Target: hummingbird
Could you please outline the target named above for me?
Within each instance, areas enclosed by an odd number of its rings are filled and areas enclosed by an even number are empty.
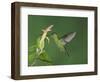
[[[68,33],[64,35],[63,35],[60,39],[56,33],[54,33],[52,34],[52,38],[53,38],[55,43],[58,47],[60,50],[60,51],[65,52],[68,51],[67,50],[65,46],[66,45],[72,41],[75,37],[76,36],[76,32],[71,32],[69,33]],[[67,52],[67,53],[69,57],[69,53]]]

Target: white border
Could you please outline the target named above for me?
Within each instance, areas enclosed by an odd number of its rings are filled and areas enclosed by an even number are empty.
[[[84,10],[80,10],[64,9],[57,9],[47,8],[43,8],[33,7],[35,8],[29,7],[21,7],[20,12],[21,10],[20,16],[21,14],[20,18],[21,22],[20,34],[21,32],[20,43],[20,75],[34,75],[47,74],[62,73],[66,73],[81,72],[85,72],[94,71],[94,11],[90,10],[92,11]],[[28,67],[28,16],[29,14],[36,15],[43,15],[58,16],[67,16],[82,17],[88,17],[88,64],[80,65],[66,65],[52,66],[48,66],[32,67]]]

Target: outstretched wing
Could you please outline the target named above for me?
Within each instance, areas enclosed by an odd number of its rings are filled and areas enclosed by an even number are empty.
[[[62,36],[60,40],[63,44],[64,46],[67,42],[68,43],[76,36],[76,32],[72,32],[68,34],[67,34],[63,36]]]

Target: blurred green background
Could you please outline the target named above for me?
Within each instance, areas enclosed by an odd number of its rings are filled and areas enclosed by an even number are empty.
[[[85,17],[69,17],[65,16],[67,17],[62,16],[64,17],[58,16],[42,16],[32,15],[28,15],[28,47],[29,47],[36,43],[37,38],[40,36],[41,36],[42,32],[41,30],[49,26],[50,25],[54,25],[54,27],[52,29],[51,33],[54,32],[56,32],[60,38],[62,36],[65,34],[72,32],[77,32],[76,36],[75,37],[70,43],[66,45],[67,50],[69,54],[69,57],[68,55],[61,52],[59,50],[53,42],[51,38],[50,40],[50,44],[47,44],[46,48],[45,48],[49,56],[52,60],[53,64],[51,65],[63,65],[80,64],[86,64],[88,63],[88,59],[87,56],[88,58],[87,49],[88,49],[87,42],[87,37],[88,39],[87,35],[88,29],[87,30],[88,19]],[[37,66],[44,66],[49,64],[45,64],[47,63],[41,61],[37,61],[36,67]],[[31,56],[29,52],[28,55],[28,64],[30,65],[33,61],[32,54]],[[50,36],[50,33],[49,34]]]

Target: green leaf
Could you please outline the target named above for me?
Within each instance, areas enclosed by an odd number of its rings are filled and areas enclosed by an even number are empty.
[[[40,38],[41,37],[37,38],[37,46],[39,49],[40,43]]]
[[[32,65],[32,62],[33,64],[36,58],[37,58],[36,53],[32,53],[28,55],[28,59],[29,65]]]
[[[49,44],[50,41],[48,37],[46,37],[46,39],[48,42]]]
[[[28,48],[28,52],[32,52],[36,50],[36,45],[34,45]]]
[[[37,47],[41,49],[41,51],[44,47],[44,43],[45,44],[43,40],[42,42],[40,36],[37,40]]]
[[[47,55],[49,54],[47,54],[44,52],[40,54],[39,59],[44,62],[51,63],[52,63],[52,62],[49,56]]]

